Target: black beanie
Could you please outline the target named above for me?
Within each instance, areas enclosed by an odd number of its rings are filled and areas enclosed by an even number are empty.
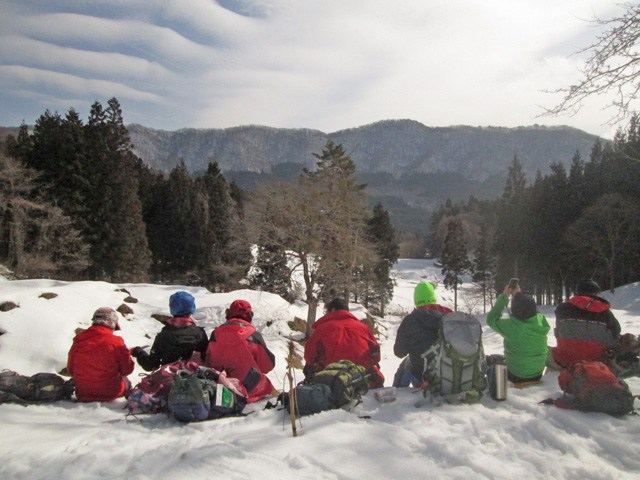
[[[601,292],[599,285],[594,281],[590,279],[583,279],[578,282],[576,289],[576,295],[580,296],[584,296],[597,295]]]
[[[516,319],[523,320],[529,319],[537,314],[537,307],[535,301],[531,297],[520,292],[517,292],[513,297],[511,305],[511,313]]]

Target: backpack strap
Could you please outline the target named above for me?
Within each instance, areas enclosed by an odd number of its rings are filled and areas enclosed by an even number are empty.
[[[419,356],[423,359],[422,379],[421,377],[422,384],[420,387],[424,392],[426,397],[427,390],[431,381],[426,375],[432,368],[439,369],[444,353],[441,345],[442,337],[442,329],[440,329],[438,339],[433,343],[429,349]]]

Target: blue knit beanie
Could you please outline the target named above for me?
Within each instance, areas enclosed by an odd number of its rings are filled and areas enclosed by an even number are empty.
[[[195,300],[193,296],[187,292],[183,291],[179,291],[171,295],[169,304],[170,306],[171,315],[175,317],[184,317],[194,313],[196,308],[195,304]]]

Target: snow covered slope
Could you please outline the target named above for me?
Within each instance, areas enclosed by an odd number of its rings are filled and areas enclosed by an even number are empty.
[[[0,405],[0,479],[79,479],[125,478],[129,480],[213,478],[242,479],[492,479],[637,479],[640,474],[640,417],[615,418],[602,414],[587,414],[539,405],[539,400],[560,395],[556,373],[546,373],[543,385],[518,390],[510,388],[506,402],[496,402],[487,397],[474,406],[415,406],[421,394],[402,388],[395,403],[379,404],[369,395],[352,412],[337,410],[303,418],[298,438],[292,438],[290,424],[281,410],[262,410],[267,400],[254,404],[248,417],[183,425],[163,415],[141,416],[142,421],[125,417],[123,398],[111,403],[80,404],[68,402],[38,406]],[[290,305],[278,296],[246,290],[217,295],[194,287],[30,280],[1,282],[0,302],[13,301],[20,307],[0,314],[0,329],[8,332],[0,337],[0,366],[29,375],[40,371],[57,372],[64,366],[75,328],[89,326],[92,311],[101,306],[119,307],[128,294],[116,291],[123,287],[139,302],[126,304],[135,312],[121,321],[121,334],[128,346],[150,345],[161,325],[149,315],[168,314],[168,297],[179,288],[190,291],[197,299],[196,321],[209,332],[223,321],[225,308],[235,299],[249,300],[256,312],[254,323],[278,358],[276,368],[269,376],[277,387],[283,383],[287,337],[299,338],[300,334],[291,330],[287,322],[307,315],[303,304]],[[396,289],[389,315],[383,320],[382,369],[389,384],[399,362],[392,351],[395,332],[403,316],[413,308],[413,287],[422,279],[438,283],[439,270],[426,260],[401,260],[395,267]],[[640,334],[640,285],[632,284],[607,295],[625,332]],[[486,353],[502,352],[502,339],[485,326],[484,339]],[[436,292],[442,304],[452,306],[452,293],[438,286]],[[542,311],[554,325],[553,307],[542,307]],[[640,393],[640,378],[628,382],[636,394]],[[43,293],[55,293],[59,296],[48,300],[39,296]],[[135,382],[140,368],[129,377]],[[485,315],[477,315],[484,325]]]

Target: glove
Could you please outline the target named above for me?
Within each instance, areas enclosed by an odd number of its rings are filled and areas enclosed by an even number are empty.
[[[143,348],[139,346],[137,346],[132,349],[130,353],[132,357],[136,358],[142,354],[145,353]]]

